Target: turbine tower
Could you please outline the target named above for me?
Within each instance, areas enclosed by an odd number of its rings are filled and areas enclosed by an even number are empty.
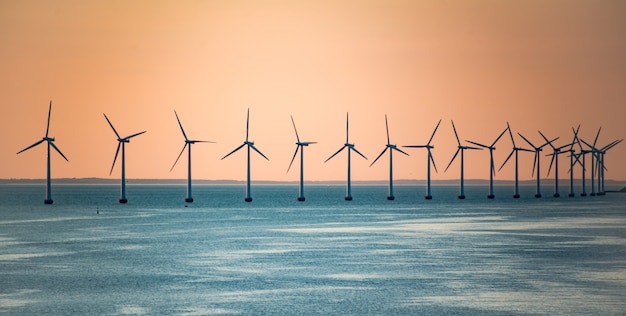
[[[250,189],[250,150],[251,148],[259,154],[264,158],[269,161],[269,159],[254,146],[254,142],[248,140],[249,130],[249,108],[247,112],[246,132],[246,136],[245,140],[242,145],[241,145],[220,159],[222,160],[234,153],[243,147],[247,145],[247,174],[246,193],[245,202],[251,202],[252,200]]]
[[[346,195],[345,200],[350,201],[353,199],[351,193],[351,151],[355,151],[360,156],[367,160],[368,159],[355,148],[354,144],[349,143],[349,135],[348,112],[346,118],[346,143],[336,152],[323,162],[325,163],[341,152],[343,149],[348,148],[347,157],[347,176]]]
[[[493,189],[493,177],[495,174],[495,168],[494,161],[493,152],[496,148],[495,149],[495,145],[500,139],[504,134],[507,130],[508,126],[506,130],[505,128],[502,133],[497,137],[493,143],[489,146],[468,140],[465,141],[484,148],[489,150],[490,158],[490,168],[489,189],[489,193],[488,198],[490,199],[494,199],[495,197]]]
[[[111,122],[106,115],[107,114],[102,113],[117,137],[118,144],[111,169],[109,174],[112,174],[113,169],[121,147],[122,156],[121,157],[121,183],[120,196],[119,203],[127,203],[125,187],[126,182],[125,175],[125,144],[130,142],[130,139],[134,137],[142,134],[146,132],[146,131],[139,132],[126,137],[122,138],[116,130]]]
[[[46,191],[46,198],[44,201],[45,204],[52,204],[53,202],[51,194],[51,172],[50,147],[54,148],[67,162],[68,160],[65,156],[54,143],[55,140],[54,137],[49,137],[50,118],[51,114],[52,101],[50,101],[46,132],[45,136],[40,140],[20,151],[16,153],[19,154],[40,144],[45,141],[47,142],[47,168]]]
[[[430,200],[432,199],[431,190],[431,170],[430,166],[432,162],[434,168],[437,173],[437,169],[431,151],[435,146],[430,145],[433,138],[441,122],[441,118],[435,128],[431,136],[426,145],[416,145],[402,146],[408,148],[426,148],[428,153],[427,160],[427,193],[424,199]]]
[[[468,149],[473,150],[482,150],[482,148],[473,147],[469,146],[462,146],[459,139],[459,138],[454,124],[452,120],[452,125],[458,145],[458,148],[454,155],[450,161],[444,172],[448,170],[448,169],[455,159],[459,153],[461,153],[460,172],[460,195],[457,197],[460,199],[465,199],[464,190],[464,151]]]
[[[393,194],[393,151],[395,150],[403,154],[408,156],[408,154],[400,149],[394,144],[390,144],[390,139],[388,126],[387,115],[385,115],[385,119],[387,136],[387,143],[384,149],[379,155],[372,163],[370,167],[389,149],[389,183],[387,200],[394,200],[395,198]]]
[[[188,154],[187,187],[187,195],[185,201],[186,202],[190,203],[194,201],[192,197],[192,193],[191,158],[191,145],[197,143],[215,143],[211,141],[195,140],[189,140],[184,130],[176,111],[174,112],[182,133],[185,139],[185,143],[181,151],[173,165],[170,170],[170,172],[172,171],[178,161],[187,147]]]
[[[291,118],[297,140],[296,144],[297,146],[294,154],[288,168],[287,172],[289,172],[291,166],[292,166],[299,149],[300,151],[300,181],[298,201],[305,201],[304,190],[304,157],[303,159],[304,151],[304,147],[311,144],[315,144],[318,142],[304,142],[300,141],[296,126],[292,115]]]
[[[526,138],[520,133],[517,134],[522,137],[522,139],[526,141],[531,147],[533,147],[535,155],[532,174],[534,175],[535,170],[535,166],[537,170],[536,183],[536,191],[535,198],[541,198],[542,196],[540,190],[540,153],[542,150],[542,148],[553,142],[559,138],[559,137],[556,138],[538,147],[534,145]]]
[[[570,165],[569,170],[570,176],[569,197],[575,197],[574,188],[574,167],[577,161],[579,164],[580,162],[577,155],[576,154],[574,149],[574,145],[578,142],[580,144],[579,140],[578,139],[578,134],[580,127],[580,123],[577,128],[578,129],[574,129],[572,126],[573,135],[573,139],[569,150],[568,151],[570,154]],[[583,176],[584,178],[584,174],[583,172]]]
[[[509,160],[515,152],[515,174],[514,193],[513,198],[520,198],[519,191],[519,179],[518,158],[518,154],[520,150],[522,151],[533,152],[533,151],[525,148],[517,147],[515,143],[514,138],[509,125],[507,121],[507,127],[512,142],[513,148],[512,150],[501,166],[498,171],[500,171]]]
[[[558,155],[568,152],[566,151],[562,152],[561,150],[569,146],[573,146],[573,142],[572,144],[567,144],[559,147],[555,147],[552,143],[548,141],[544,134],[539,131],[539,133],[545,141],[549,143],[550,147],[552,147],[553,151],[552,155],[551,153],[546,156],[552,156],[552,157],[547,174],[548,175],[550,174],[551,168],[554,162],[555,164],[555,184],[553,197],[557,198],[560,197],[559,191],[558,174],[558,161],[559,163]]]

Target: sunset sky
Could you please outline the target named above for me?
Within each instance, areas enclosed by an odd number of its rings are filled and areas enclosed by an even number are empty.
[[[562,137],[555,143],[560,146],[572,141],[571,129],[581,123],[580,136],[591,143],[600,125],[599,147],[626,136],[626,1],[589,0],[539,1],[463,1],[445,0],[399,1],[0,1],[0,134],[0,178],[46,178],[45,144],[16,156],[17,152],[44,137],[49,101],[53,103],[50,133],[70,162],[53,153],[52,178],[78,177],[120,178],[119,165],[108,175],[118,141],[103,116],[105,112],[122,136],[146,130],[127,145],[127,178],[186,178],[186,161],[182,159],[171,173],[170,168],[185,143],[173,113],[175,109],[190,139],[213,140],[215,144],[193,144],[193,178],[245,180],[245,150],[219,160],[245,140],[246,109],[250,108],[250,139],[271,161],[252,155],[252,180],[298,180],[298,160],[287,174],[296,139],[289,115],[293,115],[302,141],[318,141],[305,149],[305,179],[310,180],[345,180],[346,152],[324,163],[345,141],[346,112],[350,112],[350,140],[369,160],[353,156],[351,177],[355,180],[385,180],[388,176],[388,158],[382,158],[373,167],[369,166],[386,144],[384,114],[388,115],[392,142],[399,146],[425,144],[439,119],[443,120],[435,137],[433,154],[439,171],[432,179],[458,179],[458,161],[443,173],[457,146],[450,120],[454,121],[461,138],[490,145],[509,122],[515,134],[519,131],[535,143],[543,143],[538,130],[550,137]],[[426,175],[426,150],[405,149],[412,156],[394,155],[395,179],[424,179]],[[606,154],[607,179],[626,180],[626,143],[619,144]],[[489,178],[489,151],[466,152],[466,178]],[[508,135],[496,145],[495,157],[498,168],[512,148]],[[532,153],[520,153],[521,179],[531,179]],[[512,163],[496,174],[496,179],[514,179]],[[568,155],[561,155],[560,178],[567,178]],[[542,177],[546,177],[550,157],[542,157]],[[516,135],[517,146],[527,144]]]

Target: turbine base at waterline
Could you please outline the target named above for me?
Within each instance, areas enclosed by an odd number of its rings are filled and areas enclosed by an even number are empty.
[[[53,204],[53,200],[51,199],[45,199],[44,202],[44,204]]]
[[[125,198],[120,198],[119,201],[119,203],[124,204],[125,204],[129,201]]]

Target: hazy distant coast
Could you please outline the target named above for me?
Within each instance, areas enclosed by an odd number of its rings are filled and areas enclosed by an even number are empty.
[[[94,178],[61,178],[57,179],[52,179],[53,183],[61,185],[66,184],[103,185],[118,185],[120,180],[116,179]],[[186,179],[127,179],[127,184],[146,185],[186,185]],[[198,179],[193,181],[195,185],[244,185],[246,181],[240,180],[206,180]],[[0,185],[13,184],[45,184],[46,179],[0,179]],[[626,181],[622,180],[605,180],[605,185],[607,190],[620,190],[626,186]],[[262,185],[296,185],[299,181],[280,181],[258,180],[252,182]],[[426,185],[426,180],[418,180],[403,179],[399,180],[394,180],[394,185],[414,185],[419,186]],[[338,180],[336,181],[304,181],[309,185],[345,185],[345,180]],[[388,185],[388,180],[370,180],[368,181],[351,181],[355,185]],[[450,186],[459,185],[459,179],[454,180],[431,180],[432,185],[441,185]],[[465,185],[488,185],[488,180],[478,179],[465,179]],[[554,179],[546,178],[541,180],[541,185],[548,190],[554,186]],[[494,180],[494,185],[499,186],[513,186],[513,180]],[[560,190],[567,190],[569,187],[569,179],[564,179],[559,181]],[[536,180],[529,180],[519,181],[519,185],[536,185]],[[581,179],[575,179],[574,184],[577,191],[581,188]],[[587,186],[590,187],[590,180],[586,179]]]

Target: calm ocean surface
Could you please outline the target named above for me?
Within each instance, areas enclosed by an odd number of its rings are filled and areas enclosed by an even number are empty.
[[[128,205],[120,205],[118,185],[57,185],[53,187],[54,205],[44,205],[44,185],[0,185],[0,313],[11,315],[206,315],[219,314],[282,315],[626,315],[626,194],[610,193],[605,196],[568,198],[566,187],[561,189],[562,198],[552,198],[552,187],[543,188],[543,199],[534,199],[534,187],[521,187],[522,199],[514,200],[511,187],[496,187],[496,200],[487,200],[487,187],[466,187],[467,200],[457,200],[458,187],[434,186],[432,201],[425,201],[423,186],[396,186],[395,201],[386,201],[386,186],[354,186],[352,202],[344,201],[343,186],[306,186],[306,203],[296,202],[298,186],[252,186],[253,203],[244,203],[245,186],[194,186],[195,203],[185,205],[185,185],[129,185],[127,189]]]

